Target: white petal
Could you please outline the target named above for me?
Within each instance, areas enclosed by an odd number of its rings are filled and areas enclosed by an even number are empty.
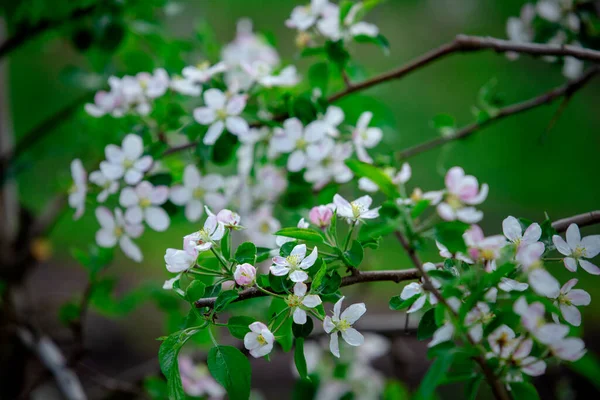
[[[305,257],[306,253],[306,245],[304,244],[300,244],[302,245],[296,245],[292,250],[290,254],[291,256],[295,256],[301,258],[299,259],[303,259]]]
[[[424,305],[426,301],[427,297],[426,295],[421,295],[409,308],[407,311],[407,313],[412,313],[417,311],[421,309]]]
[[[519,222],[515,217],[510,216],[503,220],[502,224],[503,230],[504,235],[511,241],[515,241],[521,238],[522,234],[522,230],[521,226]]]
[[[136,169],[132,168],[131,168],[126,171],[124,178],[124,180],[127,184],[132,185],[134,185],[138,183],[142,180],[143,176],[143,173]]]
[[[341,332],[342,336],[342,337],[349,345],[354,346],[359,346],[363,344],[364,342],[364,338],[362,334],[355,329],[353,328],[349,328]]]
[[[101,247],[110,248],[114,246],[117,242],[117,238],[114,233],[114,229],[109,229],[103,228],[96,232],[96,243]]]
[[[148,155],[149,156],[144,156],[134,162],[134,168],[140,171],[144,172],[150,169],[153,163],[153,159],[152,157]]]
[[[204,210],[203,205],[200,201],[195,200],[192,200],[186,205],[185,210],[185,215],[187,220],[191,222],[195,222],[199,220],[202,215]]]
[[[239,115],[244,109],[246,105],[246,96],[244,95],[234,95],[236,96],[232,96],[227,104],[226,110],[228,115]]]
[[[600,235],[592,235],[586,237],[582,239],[581,244],[585,249],[585,258],[591,259],[600,254]]]
[[[540,225],[536,223],[533,223],[526,229],[523,235],[523,242],[530,244],[531,244],[536,242],[541,238],[542,232]]]
[[[240,117],[234,116],[227,117],[225,122],[227,130],[233,134],[238,136],[242,136],[248,134],[249,130],[249,126],[246,120]]]
[[[579,310],[578,310],[576,306],[572,305],[561,304],[559,308],[560,308],[563,318],[570,324],[574,326],[581,326],[581,314]]]
[[[170,219],[168,215],[165,210],[159,207],[149,207],[144,210],[144,216],[146,221],[151,228],[156,231],[160,232],[164,231],[168,228],[170,223]]]
[[[137,135],[133,134],[128,134],[124,139],[122,143],[122,148],[125,155],[127,159],[132,160],[136,160],[142,155],[143,151],[143,141],[141,137]]]
[[[213,88],[206,91],[205,92],[203,97],[206,104],[210,108],[215,110],[224,108],[227,100],[225,95],[222,91]]]
[[[563,238],[555,234],[552,238],[554,244],[557,250],[562,254],[566,256],[567,256],[571,255],[572,251],[568,244],[565,242]]]
[[[129,208],[128,208],[125,213],[125,219],[128,223],[133,224],[140,224],[143,220],[143,212],[140,206],[134,206]]]
[[[161,205],[166,202],[169,196],[169,190],[167,186],[156,186],[152,191],[149,198],[152,204],[155,205]]]
[[[301,150],[295,150],[289,157],[287,163],[287,169],[292,172],[298,172],[306,166],[306,161],[307,159],[305,153]]]
[[[563,338],[568,334],[569,330],[569,326],[552,323],[550,323],[542,326],[536,330],[535,335],[541,343],[547,344],[551,344],[555,343]]]
[[[312,308],[316,307],[322,303],[322,301],[318,295],[306,295],[302,301],[302,303],[305,307]]]
[[[422,286],[417,282],[412,282],[404,287],[400,295],[401,300],[406,300],[418,294],[421,294],[423,290],[422,291]]]
[[[333,355],[338,358],[340,357],[339,346],[339,339],[338,334],[337,332],[330,335],[330,350]]]
[[[574,249],[580,245],[581,239],[579,228],[576,224],[570,224],[566,232],[566,239],[568,244],[571,249]]]
[[[293,321],[297,324],[302,325],[306,323],[307,321],[307,315],[305,311],[298,307],[296,307],[293,313]]]
[[[535,357],[528,357],[523,360],[523,363],[525,366],[521,369],[524,373],[530,376],[539,376],[544,374],[546,370],[546,363],[541,360],[535,361]]]
[[[139,247],[127,236],[124,235],[120,237],[119,243],[120,247],[124,254],[131,259],[137,262],[141,262],[143,260],[143,256],[141,251]]]
[[[447,221],[452,221],[456,219],[456,215],[452,207],[446,203],[441,203],[436,207],[437,211],[441,218]]]
[[[290,273],[289,277],[292,282],[303,282],[307,280],[309,276],[306,272],[299,270],[297,270]]]
[[[139,201],[138,197],[134,189],[129,187],[124,187],[120,194],[119,201],[120,205],[124,207],[131,207],[137,205]]]
[[[304,297],[307,291],[307,285],[303,283],[299,282],[294,285],[293,290],[294,295],[300,297]]]
[[[574,272],[577,270],[577,260],[573,259],[575,258],[568,257],[563,260],[565,266],[569,271]]]
[[[171,187],[170,199],[173,203],[177,205],[181,206],[189,202],[192,196],[191,190],[181,185]]]
[[[529,275],[529,283],[534,291],[538,294],[544,296],[551,298],[556,298],[560,291],[560,287],[558,282],[548,271],[539,268],[532,271]]]
[[[313,251],[311,252],[309,256],[303,259],[299,266],[303,269],[307,269],[312,266],[315,262],[318,256],[318,252],[317,247],[314,247]]]
[[[216,114],[215,110],[208,107],[201,107],[194,109],[193,114],[194,119],[201,125],[209,125],[213,123],[216,119]]]
[[[278,265],[272,265],[270,268],[270,272],[275,276],[284,276],[288,274],[290,270],[290,269],[284,266]]]
[[[333,323],[331,319],[331,317],[327,316],[324,318],[323,325],[324,331],[329,334],[329,333],[335,329],[335,325]]]
[[[215,121],[209,128],[203,139],[203,143],[206,145],[212,145],[215,143],[222,133],[224,129],[224,122],[220,120],[219,121]]]
[[[600,268],[588,261],[581,259],[579,261],[579,265],[587,272],[593,275],[600,275]]]
[[[101,227],[108,230],[114,230],[115,226],[115,221],[113,215],[109,209],[105,207],[98,207],[95,211],[96,217]]]
[[[334,305],[333,311],[333,315],[335,319],[339,319],[340,317],[341,308],[344,297],[341,297]]]
[[[573,289],[575,290],[571,290],[567,295],[567,298],[570,300],[573,305],[580,306],[585,306],[589,305],[591,301],[591,297],[589,293],[581,289]]]
[[[111,180],[115,180],[120,179],[123,175],[125,171],[122,165],[118,164],[110,163],[106,161],[102,161],[100,164],[100,170],[107,178]]]
[[[435,331],[431,342],[428,345],[428,347],[432,347],[440,343],[445,342],[451,340],[454,333],[454,327],[451,323],[446,323]]]
[[[349,323],[352,324],[358,320],[366,311],[366,307],[364,303],[358,303],[350,306],[343,311],[339,319],[345,320]]]

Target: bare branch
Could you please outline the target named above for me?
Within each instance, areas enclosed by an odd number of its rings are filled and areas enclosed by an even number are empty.
[[[406,159],[452,141],[464,139],[468,137],[482,128],[490,125],[504,118],[524,112],[538,107],[544,105],[550,104],[557,99],[566,96],[571,96],[587,84],[600,70],[598,67],[592,67],[579,78],[536,97],[520,103],[515,104],[499,109],[497,113],[483,122],[471,124],[460,129],[453,134],[436,138],[426,142],[419,144],[396,153],[397,158],[402,159]]]
[[[405,270],[371,271],[362,271],[359,273],[354,275],[343,277],[341,285],[343,287],[361,283],[379,281],[390,281],[398,283],[403,281],[416,279],[420,276],[416,269],[407,269]],[[235,300],[236,302],[246,300],[252,298],[263,297],[267,295],[255,287],[240,292],[239,297]],[[215,297],[201,299],[195,302],[196,308],[213,307],[217,298]]]
[[[559,233],[565,232],[570,224],[575,223],[580,227],[592,225],[600,223],[600,210],[599,210],[589,212],[569,217],[558,220],[552,223],[552,227]]]

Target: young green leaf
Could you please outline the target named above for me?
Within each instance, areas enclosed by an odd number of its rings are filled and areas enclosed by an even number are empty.
[[[398,296],[392,297],[389,302],[389,308],[392,310],[402,310],[402,309],[410,307],[419,297],[420,296],[416,295],[408,299],[404,300],[403,300]]]
[[[238,298],[238,293],[234,290],[228,290],[220,293],[219,294],[216,299],[214,308],[216,312],[218,312],[222,311],[232,302]]]
[[[417,331],[417,340],[425,340],[431,338],[438,327],[435,320],[435,309],[430,309],[423,315],[419,323]]]
[[[282,236],[289,237],[301,240],[320,243],[324,243],[325,238],[322,232],[315,229],[309,228],[301,228],[287,227],[289,228],[284,228],[273,234],[277,236]]]
[[[229,331],[232,336],[238,339],[244,339],[245,335],[250,332],[249,325],[256,321],[256,319],[252,317],[246,316],[233,316],[227,321],[227,326]]]
[[[378,185],[378,186],[385,195],[392,199],[400,197],[397,187],[392,182],[390,177],[384,173],[381,169],[369,164],[361,162],[357,160],[350,159],[346,161],[347,166],[359,177],[366,177]]]
[[[434,232],[436,240],[448,248],[448,250],[452,253],[460,252],[465,253],[467,249],[463,237],[463,235],[470,225],[466,223],[458,221],[448,221],[439,223],[435,227]]]
[[[302,379],[308,379],[308,374],[306,361],[304,353],[304,338],[300,337],[296,337],[295,342],[294,359],[297,371]]]
[[[206,285],[198,280],[193,280],[188,286],[186,290],[186,296],[188,301],[193,302],[198,300],[203,297],[206,289]]]
[[[344,256],[347,262],[353,267],[358,267],[361,263],[363,259],[364,255],[364,251],[362,246],[358,240],[354,240],[351,247],[348,251],[344,252]]]
[[[169,399],[181,400],[185,399],[185,394],[183,390],[177,359],[179,352],[186,341],[199,331],[199,329],[187,329],[173,333],[164,340],[159,349],[159,362],[161,370],[168,382],[168,387]]]
[[[251,381],[251,367],[249,361],[237,348],[229,346],[217,346],[210,349],[207,362],[209,371],[215,380],[224,387],[228,395],[231,400],[246,400],[250,397]]]
[[[536,388],[531,383],[525,382],[512,382],[510,386],[512,397],[515,400],[539,400],[540,398]]]
[[[249,242],[244,242],[238,247],[235,253],[235,259],[239,264],[248,263],[254,265],[256,260],[257,248],[253,243]]]
[[[420,385],[415,395],[415,399],[422,400],[431,399],[437,387],[444,378],[453,361],[454,353],[450,351],[448,351],[438,357],[431,365]]]

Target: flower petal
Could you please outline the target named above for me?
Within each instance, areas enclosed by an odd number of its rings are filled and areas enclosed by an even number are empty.
[[[340,316],[340,319],[345,320],[349,323],[352,324],[358,320],[366,311],[366,307],[364,303],[357,303],[350,306],[343,311]]]
[[[347,329],[341,332],[342,337],[349,345],[354,346],[359,346],[363,344],[364,342],[364,336],[354,328],[347,328]]]
[[[144,214],[145,219],[149,226],[154,230],[160,232],[164,231],[168,228],[170,223],[170,219],[168,215],[165,210],[159,207],[149,207],[145,209]]]

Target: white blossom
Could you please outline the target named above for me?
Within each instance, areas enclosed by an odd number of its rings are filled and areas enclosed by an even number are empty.
[[[574,326],[581,326],[581,313],[577,307],[578,306],[585,306],[589,305],[591,301],[591,297],[589,293],[582,289],[572,289],[577,284],[578,280],[576,279],[571,279],[563,285],[554,304],[559,308],[564,319],[570,324]],[[553,313],[553,318],[556,323],[559,323],[558,317]]]
[[[566,241],[556,234],[552,239],[556,248],[561,254],[565,255],[564,264],[567,269],[572,272],[577,271],[577,263],[587,272],[593,275],[600,275],[600,268],[585,259],[591,259],[597,256],[600,252],[600,235],[594,235],[588,236],[582,239],[579,228],[576,224],[571,224],[568,228],[566,234]]]
[[[272,206],[264,204],[249,215],[247,219],[245,235],[258,246],[273,248],[276,244],[274,233],[281,229],[281,224],[273,215]]]
[[[127,187],[121,191],[119,201],[121,206],[126,207],[125,217],[128,222],[135,224],[139,224],[144,220],[153,230],[161,232],[166,230],[170,224],[170,219],[164,208],[158,207],[167,201],[169,193],[168,187],[164,186],[153,186],[149,181],[142,181],[135,188]]]
[[[552,298],[554,298],[558,295],[560,287],[559,282],[544,268],[540,259],[545,249],[545,245],[541,242],[536,242],[536,243],[521,247],[518,251],[516,257],[516,261],[524,267],[524,269],[528,276],[528,282],[532,288],[537,294]]]
[[[173,203],[180,206],[185,206],[185,215],[188,220],[192,222],[198,221],[202,215],[205,203],[212,208],[221,209],[227,201],[219,191],[224,185],[223,179],[220,175],[212,174],[202,176],[195,165],[190,164],[185,167],[183,178],[183,184],[171,187],[170,198]]]
[[[231,133],[238,136],[242,136],[248,133],[249,129],[248,123],[241,117],[239,116],[246,106],[246,95],[234,95],[229,98],[220,90],[213,88],[206,91],[203,96],[204,97],[205,107],[196,108],[193,113],[195,121],[203,125],[209,125],[209,129],[203,139],[203,143],[207,145],[211,145],[215,143],[222,133],[225,128]]]
[[[247,333],[244,338],[244,345],[253,357],[258,358],[262,357],[268,354],[272,351],[274,340],[274,336],[273,334],[266,325],[260,322],[255,322],[249,325],[250,332]]]
[[[401,300],[407,300],[412,298],[418,296],[415,302],[411,305],[407,311],[407,313],[411,313],[419,311],[425,304],[428,297],[431,305],[436,305],[438,300],[436,296],[432,293],[427,292],[424,286],[424,282],[422,279],[418,282],[412,282],[404,287],[400,295]],[[423,263],[423,268],[426,272],[431,271],[436,269],[435,265],[430,262]],[[441,283],[435,278],[430,278],[433,287],[437,289],[441,287]]]
[[[70,207],[76,210],[73,218],[76,220],[82,216],[85,210],[85,206],[87,191],[87,174],[80,159],[74,159],[71,163],[71,172],[73,183],[69,191],[68,202]]]
[[[309,276],[305,271],[314,264],[318,256],[318,251],[316,246],[310,254],[311,255],[306,256],[307,249],[305,244],[295,246],[288,257],[277,256],[273,258],[273,264],[270,268],[271,273],[276,276],[284,276],[289,274],[289,278],[294,282],[303,282],[307,280]]]
[[[140,136],[133,134],[128,134],[124,139],[121,147],[110,144],[105,149],[106,161],[100,162],[100,169],[107,179],[116,180],[123,177],[126,183],[130,185],[135,185],[141,181],[145,172],[151,168],[153,160],[151,156],[142,156],[143,152],[143,142]]]
[[[315,25],[315,24],[325,10],[328,5],[328,0],[311,0],[310,4],[302,6],[296,6],[292,11],[290,18],[285,23],[288,28],[294,28],[301,31],[305,31]]]
[[[509,241],[516,245],[517,248],[535,243],[539,241],[542,234],[542,231],[540,225],[536,223],[532,223],[523,233],[521,225],[519,221],[514,217],[510,216],[503,220],[502,226],[504,234]]]
[[[293,315],[293,321],[297,324],[302,325],[306,323],[307,317],[306,309],[311,309],[323,303],[318,295],[311,294],[307,295],[307,285],[302,282],[298,282],[294,285],[293,294],[288,295],[286,302],[292,311]]]
[[[373,163],[372,159],[368,154],[366,150],[375,147],[381,140],[383,136],[382,129],[375,127],[368,127],[373,115],[371,112],[363,112],[359,118],[356,126],[352,133],[352,138],[359,160],[368,163]]]
[[[336,143],[328,154],[319,162],[307,165],[307,169],[304,174],[304,179],[308,182],[313,183],[314,190],[319,190],[332,181],[339,183],[348,183],[353,177],[353,173],[348,167],[345,162],[352,154],[352,144],[348,142],[344,143]]]
[[[349,202],[338,194],[335,194],[333,200],[336,207],[336,211],[339,216],[347,219],[349,223],[352,222],[356,223],[368,219],[379,218],[379,210],[381,207],[370,209],[372,202],[372,198],[367,195],[361,197],[351,202]]]
[[[339,345],[339,338],[338,333],[341,333],[343,339],[351,346],[359,346],[363,344],[365,338],[356,329],[351,326],[366,312],[366,307],[364,303],[353,304],[341,312],[341,308],[344,297],[341,297],[335,304],[333,310],[333,316],[326,316],[323,322],[323,326],[326,333],[330,334],[330,350],[334,356],[340,358]]]
[[[468,223],[478,223],[483,217],[483,213],[471,206],[481,204],[487,197],[489,188],[487,184],[482,184],[480,188],[476,178],[470,175],[465,175],[464,170],[459,167],[453,167],[447,173],[445,178],[446,190],[446,195],[444,201],[437,206],[438,213],[444,220],[451,221],[456,219]]]
[[[96,234],[96,243],[101,247],[109,248],[113,247],[118,243],[121,249],[126,256],[137,262],[141,262],[143,258],[140,248],[130,239],[140,237],[144,230],[144,226],[139,223],[132,223],[128,221],[123,217],[123,213],[119,208],[115,209],[114,214],[106,207],[98,207],[95,211],[96,216],[101,228]]]
[[[333,143],[330,139],[326,139],[326,125],[320,121],[313,121],[304,128],[302,124],[297,118],[291,118],[284,121],[283,128],[279,128],[275,129],[271,144],[272,148],[279,153],[291,153],[287,162],[287,169],[292,172],[297,172],[311,164],[322,160],[333,147]]]
[[[196,263],[197,257],[191,254],[184,250],[169,248],[165,252],[164,260],[166,265],[166,269],[170,272],[174,273],[178,273],[186,271],[193,267]]]
[[[225,232],[224,224],[220,223],[217,218],[209,209],[205,207],[208,215],[207,219],[205,221],[203,228],[198,231],[184,237],[184,250],[190,254],[197,256],[198,252],[209,251],[217,241],[221,240]]]
[[[107,200],[108,196],[117,192],[119,188],[119,183],[106,177],[102,171],[99,170],[91,172],[89,178],[90,182],[94,183],[102,189],[97,196],[97,200],[100,204]]]

